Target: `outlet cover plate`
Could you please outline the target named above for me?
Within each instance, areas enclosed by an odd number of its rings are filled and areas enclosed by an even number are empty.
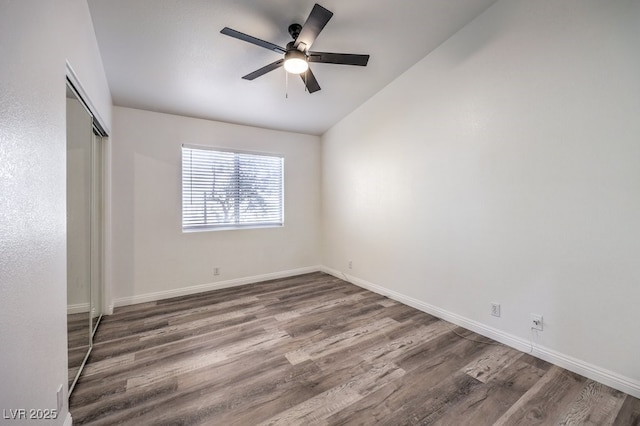
[[[531,314],[531,328],[535,330],[543,331],[543,316],[541,315],[535,314]]]
[[[500,306],[500,304],[496,303],[491,303],[491,315],[496,317],[500,317],[501,313]]]

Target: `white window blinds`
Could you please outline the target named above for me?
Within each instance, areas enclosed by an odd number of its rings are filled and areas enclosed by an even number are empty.
[[[194,148],[182,146],[182,226],[184,230],[269,226],[281,226],[283,222],[283,157]]]

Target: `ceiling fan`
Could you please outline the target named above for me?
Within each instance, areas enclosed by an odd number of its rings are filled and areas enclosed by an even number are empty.
[[[255,71],[242,77],[247,80],[252,80],[278,68],[283,66],[287,72],[300,75],[309,93],[313,93],[321,89],[308,64],[310,62],[364,66],[368,63],[369,55],[319,52],[309,50],[317,37],[333,15],[333,13],[316,3],[303,26],[296,23],[289,26],[288,31],[294,41],[287,43],[286,49],[274,44],[226,27],[221,30],[222,34],[236,38],[276,52],[284,55],[282,58]]]

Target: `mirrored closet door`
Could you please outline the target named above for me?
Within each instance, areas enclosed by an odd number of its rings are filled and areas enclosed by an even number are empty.
[[[91,350],[92,339],[102,314],[103,271],[102,267],[103,249],[103,190],[103,154],[102,137],[91,113],[71,83],[67,82],[67,112],[67,307],[68,329],[68,382],[70,395]]]

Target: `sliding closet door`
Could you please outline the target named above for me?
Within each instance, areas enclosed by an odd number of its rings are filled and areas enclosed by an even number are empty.
[[[92,348],[92,339],[103,313],[104,197],[103,184],[104,132],[73,84],[68,81],[67,86],[67,292],[69,384],[70,395]]]
[[[92,228],[92,158],[93,118],[72,88],[67,88],[67,262],[67,293],[69,385],[72,388],[88,355],[91,345],[91,286],[92,272],[91,268]]]

